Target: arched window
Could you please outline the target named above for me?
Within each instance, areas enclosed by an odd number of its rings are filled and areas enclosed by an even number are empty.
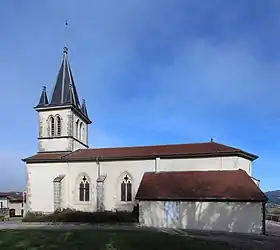
[[[61,135],[61,120],[60,116],[56,116],[56,135],[59,136]]]
[[[89,182],[86,176],[83,176],[83,177],[80,182],[79,187],[79,201],[89,201],[90,199],[90,187]]]
[[[82,129],[82,133],[83,137],[82,135],[82,141],[85,142],[86,142],[85,131],[85,127],[84,125]]]
[[[82,128],[83,128],[83,124],[81,121],[79,129],[79,140],[82,140],[83,136],[82,131],[83,133]]]
[[[51,116],[49,120],[49,126],[50,136],[55,136],[55,124],[54,117]]]
[[[79,136],[79,118],[76,122],[76,137],[78,140]]]
[[[132,201],[132,185],[131,180],[128,175],[125,175],[122,181],[121,186],[121,201],[125,202],[129,202]]]

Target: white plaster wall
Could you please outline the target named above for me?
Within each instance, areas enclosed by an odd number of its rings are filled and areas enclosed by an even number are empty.
[[[79,142],[75,140],[73,140],[73,151],[80,149],[83,149],[88,148]]]
[[[40,164],[28,164],[27,169],[29,176],[29,189],[27,190],[29,199],[28,198],[29,206],[29,211],[34,212],[53,212],[54,208],[53,182],[54,178],[61,174],[65,174],[65,178],[66,183],[68,178],[67,171],[67,163],[42,163]],[[66,194],[65,199],[66,204],[68,202]]]
[[[83,163],[55,163],[27,164],[27,170],[29,174],[29,195],[28,193],[29,201],[29,210],[35,212],[54,212],[53,179],[59,175],[65,175],[65,176],[62,182],[62,204],[61,202],[62,208],[71,208],[84,211],[94,211],[96,208],[96,190],[97,168],[97,164],[93,162]],[[79,186],[80,180],[84,175],[89,178],[90,184],[90,201],[84,202],[79,202]]]
[[[153,227],[178,228],[183,229],[208,230],[248,233],[255,233],[260,234],[262,231],[262,203],[226,202],[177,202],[177,213],[171,210],[167,211],[165,209],[164,202],[154,201],[140,201],[140,223],[146,226]]]
[[[15,209],[15,214],[16,216],[20,216],[21,214],[21,210],[24,209],[23,203],[21,202],[9,202],[9,209]]]
[[[68,194],[69,195],[68,204],[69,207],[83,211],[95,211],[96,209],[96,181],[98,176],[98,172],[97,165],[95,162],[85,162],[83,163],[68,163],[68,176],[70,176],[68,185],[67,187],[69,191]],[[90,201],[86,201],[82,202],[79,201],[79,184],[81,179],[85,175],[88,179],[89,177],[90,187]]]
[[[8,201],[6,197],[0,197],[0,209],[1,207],[1,202],[2,204],[3,207],[1,208],[8,208]]]
[[[121,186],[122,178],[127,174],[132,180],[132,197],[134,198],[137,192],[140,183],[144,173],[146,172],[150,172],[155,170],[155,160],[147,160],[143,161],[139,160],[140,161],[126,161],[104,162],[100,162],[100,175],[107,175],[104,184],[104,205],[106,210],[115,210],[113,209],[122,210],[132,210],[133,208],[134,202],[121,202]]]
[[[53,152],[60,151],[72,151],[72,142],[70,138],[50,138],[52,139],[47,138],[45,139],[40,139],[41,147],[43,147],[47,153],[47,151],[49,151]]]
[[[232,157],[222,157],[204,158],[200,158],[178,159],[160,159],[158,166],[158,171],[197,171],[218,170],[233,170],[242,169],[248,173],[251,177],[251,167],[252,162],[249,160],[240,157],[234,156]]]
[[[104,205],[106,210],[133,210],[134,200],[131,202],[121,202],[120,192],[121,190],[120,185],[123,177],[127,174],[132,178],[132,195],[134,199],[144,173],[154,171],[182,171],[195,170],[199,171],[216,170],[236,170],[240,168],[248,171],[249,161],[241,159],[240,157],[225,157],[223,158],[203,158],[181,159],[166,159],[140,160],[100,162],[99,165],[95,162],[45,163],[39,164],[28,164],[28,172],[30,177],[31,209],[37,211],[49,212],[53,211],[53,179],[60,174],[65,174],[63,189],[63,194],[62,201],[63,206],[86,211],[94,211],[96,208],[96,181],[99,174],[107,176],[104,182]],[[91,198],[89,202],[78,202],[78,176],[82,177],[83,174],[90,178],[91,188]]]

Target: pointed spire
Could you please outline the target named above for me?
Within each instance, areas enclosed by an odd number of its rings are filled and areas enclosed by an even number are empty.
[[[35,107],[40,107],[47,106],[49,104],[46,91],[46,86],[43,86],[41,95],[39,101],[38,105]]]
[[[85,99],[83,99],[81,110],[83,114],[87,117],[88,117],[88,115],[86,105]]]
[[[34,109],[41,108],[47,107],[46,108],[50,109],[63,106],[67,106],[67,108],[70,106],[75,109],[75,111],[82,115],[86,122],[90,125],[91,121],[88,116],[87,109],[84,100],[83,103],[83,107],[81,107],[79,100],[77,90],[74,81],[68,58],[68,48],[64,46],[63,51],[63,55],[61,65],[57,77],[56,83],[49,103],[46,92],[46,88],[44,86],[40,99],[39,104]]]
[[[68,96],[71,91],[73,93],[71,93],[73,100],[71,103],[72,104],[77,108],[81,107],[80,106],[79,100],[77,92],[72,74],[68,58],[68,48],[64,46],[63,52],[63,56],[61,66],[58,74],[56,83],[52,96],[51,100],[50,105],[55,106],[60,105],[64,105],[69,104]],[[72,87],[69,86],[72,85]]]

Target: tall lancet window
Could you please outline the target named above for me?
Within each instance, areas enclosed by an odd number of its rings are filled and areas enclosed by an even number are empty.
[[[61,120],[60,116],[57,116],[56,119],[56,132],[57,136],[60,136],[61,134]]]
[[[82,140],[83,135],[82,134],[83,123],[81,121],[79,129],[79,140]]]
[[[55,124],[54,117],[51,116],[49,120],[49,126],[50,136],[55,136]]]
[[[79,139],[79,118],[76,122],[76,138]]]
[[[132,185],[131,180],[128,175],[125,175],[122,181],[121,186],[121,201],[125,202],[129,202],[132,201]]]
[[[83,142],[86,142],[85,131],[85,126],[83,126],[82,131],[82,135],[83,135],[81,139]]]
[[[82,201],[89,201],[90,199],[90,187],[88,179],[84,176],[81,180],[79,186],[79,200]]]

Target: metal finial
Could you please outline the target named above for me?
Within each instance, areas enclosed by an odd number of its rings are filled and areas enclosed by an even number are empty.
[[[42,87],[43,91],[46,91],[46,86],[44,86]]]
[[[212,137],[210,141],[213,142],[214,141]]]

